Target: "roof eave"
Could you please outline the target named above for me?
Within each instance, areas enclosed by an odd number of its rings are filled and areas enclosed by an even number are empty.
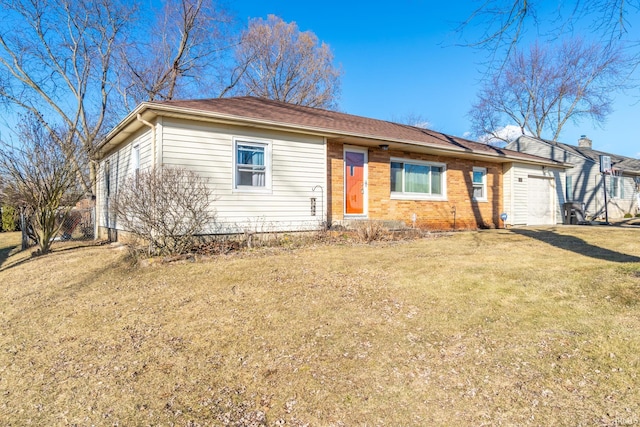
[[[139,114],[146,120],[150,121],[158,116],[167,116],[186,119],[197,119],[222,123],[264,128],[277,130],[302,131],[306,133],[329,138],[356,138],[382,142],[428,148],[443,154],[466,154],[496,162],[505,163],[514,161],[527,164],[565,168],[573,167],[573,165],[557,162],[541,158],[537,160],[516,155],[507,155],[496,153],[485,153],[458,147],[443,147],[442,145],[364,133],[339,131],[320,127],[301,125],[278,121],[268,120],[208,111],[194,108],[182,107],[150,102],[144,102],[139,105],[108,133],[97,148],[98,153],[104,155],[123,141],[130,135],[142,127],[143,125],[137,118]],[[105,150],[105,146],[110,148]]]

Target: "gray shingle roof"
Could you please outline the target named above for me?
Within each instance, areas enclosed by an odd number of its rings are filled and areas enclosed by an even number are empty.
[[[563,143],[544,140],[548,144],[556,146],[568,152],[592,161],[596,163],[600,163],[600,155],[605,155],[611,158],[612,167],[614,167],[635,174],[640,174],[640,160],[632,158],[614,154],[592,149],[593,148],[581,147]]]

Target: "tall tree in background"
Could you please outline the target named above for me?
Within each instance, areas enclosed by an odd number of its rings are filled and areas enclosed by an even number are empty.
[[[403,124],[415,127],[424,129],[428,129],[431,125],[429,121],[424,115],[414,112],[410,112],[406,114],[398,116],[396,115],[392,116],[391,121],[396,123]]]
[[[230,78],[220,59],[221,54],[229,52],[231,23],[227,13],[212,0],[163,0],[161,8],[152,8],[149,2],[114,0],[0,0],[0,49],[0,101],[12,114],[28,114],[34,116],[50,135],[57,135],[57,129],[66,129],[83,148],[83,155],[71,157],[80,183],[87,195],[94,194],[96,181],[95,148],[107,130],[139,102],[193,96],[217,96],[227,94],[252,94],[304,105],[334,108],[339,88],[339,71],[333,67],[331,50],[310,32],[300,32],[295,24],[286,24],[272,15],[267,21],[253,21],[238,43],[236,73]],[[217,84],[227,82],[223,89]]]
[[[489,135],[495,140],[507,141],[501,131],[508,125],[517,124],[522,134],[526,133],[541,138],[547,135],[549,139],[557,140],[565,124],[569,121],[575,122],[587,118],[596,123],[603,123],[611,109],[613,91],[623,88],[631,63],[619,48],[586,43],[579,39],[572,39],[555,48],[549,45],[534,44],[528,51],[516,50],[501,69],[497,70],[484,84],[470,113],[474,130],[477,136]]]
[[[266,20],[256,19],[251,21],[247,30],[242,34],[240,43],[235,52],[236,68],[230,78],[230,84],[221,94],[249,95],[287,102],[299,105],[331,109],[337,108],[337,100],[339,95],[341,71],[333,65],[333,55],[328,45],[320,42],[315,34],[309,31],[301,32],[295,23],[286,23],[280,18],[270,14]]]
[[[130,8],[116,0],[97,0],[93,1],[55,0],[34,1],[24,0],[1,0],[0,5],[0,21],[4,23],[0,32],[0,98],[9,107],[37,117],[39,123],[53,135],[59,127],[67,129],[80,143],[90,156],[108,118],[109,94],[112,88],[112,66],[116,47],[121,41],[123,29],[127,24]],[[76,171],[90,171],[79,176],[86,193],[92,193],[96,167],[79,164],[76,160]]]
[[[152,12],[151,20],[142,22],[143,26],[137,29],[136,33],[139,37],[121,49],[120,89],[123,95],[125,107],[129,110],[142,101],[169,100],[177,97],[210,96],[216,95],[217,89],[212,84],[219,70],[220,57],[231,44],[229,33],[231,20],[225,10],[218,7],[213,0],[165,0],[163,6]]]
[[[51,134],[58,128],[68,129],[82,145],[90,164],[75,164],[77,170],[86,172],[79,176],[86,193],[93,194],[95,186],[95,165],[92,161],[95,147],[108,128],[116,124],[123,114],[140,101],[166,99],[182,94],[212,67],[213,57],[221,45],[221,25],[227,22],[226,14],[217,10],[211,0],[166,0],[156,14],[142,7],[146,3],[118,0],[0,0],[0,22],[12,24],[0,26],[0,101],[15,112],[34,114]],[[116,96],[118,92],[123,93],[125,102]],[[142,18],[149,14],[154,18],[150,21]],[[210,97],[218,93],[211,89]]]

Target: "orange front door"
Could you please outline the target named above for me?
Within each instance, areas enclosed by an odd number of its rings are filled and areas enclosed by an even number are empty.
[[[366,186],[364,176],[365,160],[365,152],[345,151],[345,214],[364,214],[364,203],[366,191]]]

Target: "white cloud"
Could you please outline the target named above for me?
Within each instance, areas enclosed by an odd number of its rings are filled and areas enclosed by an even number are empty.
[[[491,145],[495,145],[504,144],[505,140],[509,142],[513,141],[522,135],[522,131],[520,127],[516,125],[508,125],[498,129],[494,132],[496,136],[489,134],[482,135],[478,139],[479,142]]]

